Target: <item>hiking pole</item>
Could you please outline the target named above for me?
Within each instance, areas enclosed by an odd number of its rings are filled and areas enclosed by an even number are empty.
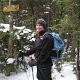
[[[44,74],[38,63],[37,62],[37,67],[38,67],[44,79],[44,80],[48,80],[47,79]],[[34,78],[33,67],[32,68],[32,72],[33,80],[34,80]],[[31,59],[32,61],[32,57],[28,57]]]
[[[28,80],[29,80],[27,73],[27,72],[26,70],[26,75]]]
[[[34,80],[34,78],[33,67],[32,68],[32,74],[33,80]]]
[[[32,68],[32,74],[33,80],[34,80],[34,76],[33,67]],[[32,59],[32,57],[28,57],[30,58],[31,61]]]

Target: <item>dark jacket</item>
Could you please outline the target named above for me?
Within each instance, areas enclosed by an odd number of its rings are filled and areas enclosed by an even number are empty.
[[[39,37],[37,39],[36,37],[35,44],[33,47],[34,48],[32,48],[26,52],[26,54],[27,56],[33,54],[34,52],[35,56],[35,57],[38,63],[43,64],[49,66],[47,65],[52,66],[51,54],[50,56],[51,52],[51,50],[53,46],[53,40],[51,36],[52,35],[47,34],[46,35],[44,30],[39,33]],[[41,39],[42,36],[42,41]]]

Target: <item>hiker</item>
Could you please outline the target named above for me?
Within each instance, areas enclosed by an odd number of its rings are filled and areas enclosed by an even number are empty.
[[[35,66],[37,66],[37,76],[38,80],[52,80],[51,75],[52,60],[51,59],[51,52],[53,45],[53,40],[51,36],[52,35],[45,34],[45,33],[47,29],[45,28],[47,28],[46,25],[46,21],[43,19],[41,18],[37,20],[36,23],[36,37],[35,44],[31,49],[26,51],[25,53],[20,51],[19,56],[24,56],[22,55],[27,56],[34,54],[35,58],[36,59],[33,59],[28,63],[30,67]]]

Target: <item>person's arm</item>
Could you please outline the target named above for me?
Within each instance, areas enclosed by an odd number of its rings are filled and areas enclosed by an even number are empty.
[[[25,56],[28,56],[34,54],[36,52],[36,48],[34,47],[30,48],[32,49],[26,51],[25,54]]]
[[[19,57],[24,56],[28,56],[36,52],[36,48],[35,47],[31,48],[30,50],[28,50],[25,52],[21,50],[19,50],[18,58]]]

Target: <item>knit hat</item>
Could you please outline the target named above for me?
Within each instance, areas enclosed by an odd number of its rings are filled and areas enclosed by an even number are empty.
[[[46,21],[43,19],[41,18],[37,20],[36,23],[36,24],[40,24],[45,30],[46,28]]]

